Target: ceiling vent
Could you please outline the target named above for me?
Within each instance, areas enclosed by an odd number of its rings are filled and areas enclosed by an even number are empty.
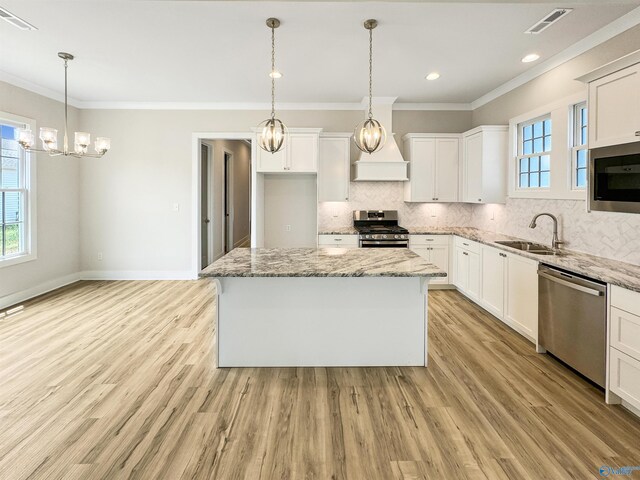
[[[569,8],[562,8],[554,10],[543,18],[530,28],[524,32],[530,34],[539,34],[550,26],[555,23],[563,17],[570,13],[573,10]]]
[[[31,24],[13,14],[2,7],[0,7],[0,18],[6,21],[12,25],[22,30],[37,30],[37,28]]]

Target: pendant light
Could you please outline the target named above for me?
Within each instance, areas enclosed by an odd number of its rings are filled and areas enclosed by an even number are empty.
[[[378,121],[373,118],[372,107],[372,60],[373,52],[372,33],[373,29],[377,27],[377,20],[373,19],[369,19],[364,22],[364,28],[369,31],[369,95],[368,118],[356,126],[354,133],[354,140],[356,145],[362,152],[371,154],[381,149],[386,141],[386,132],[383,126]]]
[[[74,137],[74,149],[70,150],[68,144],[68,121],[67,76],[68,62],[74,59],[74,55],[64,52],[59,52],[57,56],[64,60],[64,115],[65,119],[63,143],[62,149],[58,149],[57,129],[46,127],[41,127],[39,136],[42,143],[42,149],[33,148],[35,141],[34,135],[30,128],[23,129],[19,129],[18,134],[18,141],[25,151],[47,152],[50,156],[58,156],[89,157],[98,158],[103,156],[110,149],[110,139],[105,137],[97,137],[95,141],[95,149],[96,153],[88,153],[88,147],[90,144],[90,134],[86,132],[75,132]]]
[[[287,134],[287,129],[281,120],[275,117],[275,79],[280,78],[281,74],[275,69],[275,29],[280,26],[280,21],[276,18],[268,18],[266,24],[271,30],[271,45],[272,49],[271,60],[271,71],[269,76],[271,77],[271,117],[258,125],[259,132],[258,137],[258,145],[264,150],[273,154],[281,150],[284,145]]]

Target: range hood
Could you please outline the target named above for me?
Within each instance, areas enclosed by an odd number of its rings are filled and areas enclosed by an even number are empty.
[[[408,162],[404,161],[392,132],[392,107],[397,97],[373,97],[372,101],[373,107],[374,118],[380,122],[385,129],[387,134],[387,139],[385,145],[378,151],[372,154],[362,152],[359,158],[354,165],[354,181],[408,181],[407,170]],[[363,100],[363,106],[368,104],[368,98]]]

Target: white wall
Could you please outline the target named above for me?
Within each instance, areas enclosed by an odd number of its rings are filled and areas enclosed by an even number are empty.
[[[304,247],[315,248],[317,244],[317,184],[315,175],[275,174],[264,174],[264,248],[291,248]]]
[[[44,154],[37,154],[37,260],[0,268],[0,308],[16,301],[23,300],[18,292],[30,291],[32,295],[42,292],[73,280],[79,268],[80,237],[79,232],[79,160],[71,157],[50,157]],[[45,126],[58,128],[60,142],[64,126],[64,104],[0,81],[0,110],[36,120],[36,129]],[[69,108],[69,127],[72,132],[78,129],[78,109]]]

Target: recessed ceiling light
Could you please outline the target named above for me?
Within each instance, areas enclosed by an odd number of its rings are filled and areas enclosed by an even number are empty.
[[[0,7],[0,18],[6,21],[12,25],[22,30],[37,30],[37,28],[33,25],[24,20],[8,11],[4,8]]]
[[[434,80],[438,79],[440,76],[440,74],[436,72],[431,72],[433,73],[429,73],[426,77],[426,79],[431,81]]]
[[[520,60],[524,63],[528,63],[533,62],[539,59],[541,57],[537,54],[533,53],[532,54],[528,54]]]
[[[282,77],[282,73],[277,70],[275,70],[271,72],[270,71],[269,76],[272,78],[276,78],[274,79],[280,78]]]

